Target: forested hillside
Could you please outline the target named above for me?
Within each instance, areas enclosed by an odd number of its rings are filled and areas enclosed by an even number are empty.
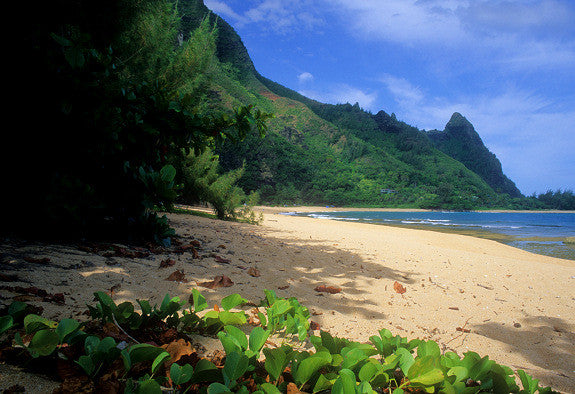
[[[521,193],[512,181],[503,174],[501,164],[495,155],[488,150],[483,143],[479,135],[469,121],[459,113],[454,113],[443,132],[435,130],[427,132],[429,137],[437,148],[454,158],[479,175],[498,193],[506,193],[513,197],[520,197]]]
[[[492,206],[498,200],[497,193],[510,192],[502,189],[495,190],[480,176],[459,161],[437,149],[425,133],[381,111],[374,115],[363,110],[356,104],[329,105],[309,99],[260,75],[255,69],[240,38],[229,24],[209,11],[200,0],[190,0],[179,5],[190,28],[198,26],[204,16],[209,15],[210,21],[218,27],[217,53],[227,72],[218,82],[219,87],[213,92],[213,97],[226,105],[253,104],[276,115],[269,123],[269,131],[264,140],[252,135],[241,145],[226,143],[218,149],[221,164],[225,170],[235,169],[245,164],[245,171],[239,183],[246,191],[259,191],[263,202],[284,204],[291,203],[376,206],[406,206],[432,208],[465,209]]]

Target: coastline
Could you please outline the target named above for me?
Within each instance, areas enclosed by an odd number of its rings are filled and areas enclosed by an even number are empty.
[[[521,369],[561,392],[575,392],[575,262],[533,254],[494,241],[455,234],[358,223],[324,220],[278,214],[295,207],[278,208],[264,207],[264,222],[259,226],[181,214],[167,214],[183,244],[197,240],[201,245],[197,259],[190,252],[155,254],[140,258],[108,257],[84,251],[76,245],[58,245],[29,242],[5,244],[1,247],[10,260],[3,262],[7,273],[16,275],[26,281],[9,284],[15,286],[36,286],[51,293],[64,293],[65,305],[58,305],[40,300],[33,301],[45,308],[44,316],[51,319],[71,317],[80,319],[95,291],[111,291],[116,302],[149,299],[152,304],[159,304],[166,293],[187,300],[193,287],[201,290],[211,307],[229,294],[238,293],[250,301],[258,303],[265,289],[272,289],[281,297],[295,297],[312,312],[312,320],[334,335],[364,342],[382,328],[405,337],[436,340],[443,351],[455,350],[458,354],[473,351],[515,369]],[[235,283],[231,287],[212,289],[199,287],[198,283],[213,280],[216,275],[226,275]],[[341,294],[327,294],[314,291],[317,285],[341,286]],[[176,269],[185,273],[185,281],[176,282],[165,279]],[[23,260],[31,256],[50,259],[50,264],[39,265]],[[176,263],[170,268],[160,268],[160,263],[169,257]],[[393,289],[396,281],[406,288],[405,294],[399,294]],[[248,275],[248,267],[258,269],[259,276]],[[8,302],[14,295],[6,291],[2,303]],[[0,385],[7,375],[0,372]]]

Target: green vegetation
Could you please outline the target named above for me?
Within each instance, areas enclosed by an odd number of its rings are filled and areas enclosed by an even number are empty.
[[[185,31],[186,40],[177,40],[183,26],[178,13],[178,3],[167,0],[145,0],[140,2],[120,1],[109,7],[97,7],[89,1],[59,2],[29,9],[31,27],[24,32],[23,42],[29,44],[24,59],[21,92],[33,92],[38,105],[32,110],[26,107],[11,115],[26,119],[12,148],[15,157],[27,165],[7,172],[13,192],[7,194],[11,208],[4,232],[28,236],[83,237],[137,240],[154,238],[159,242],[167,243],[172,233],[166,219],[158,216],[154,209],[170,209],[186,179],[175,171],[193,150],[196,154],[225,140],[240,141],[253,131],[259,136],[265,132],[265,121],[270,116],[248,104],[229,108],[211,101],[213,82],[224,69],[216,57],[217,29],[203,19],[194,30]],[[238,177],[224,174],[222,179],[211,183],[210,196],[219,216],[229,215],[233,204],[239,204],[238,194],[231,183]]]
[[[469,350],[462,357],[453,352],[442,353],[437,342],[415,339],[409,340],[384,329],[369,338],[369,342],[355,342],[320,331],[319,336],[310,335],[310,312],[294,298],[285,299],[268,290],[256,311],[258,319],[247,324],[248,316],[241,307],[248,302],[238,294],[231,294],[221,300],[222,309],[216,306],[211,311],[203,295],[194,288],[188,303],[167,294],[160,305],[152,307],[147,300],[138,300],[140,313],[130,301],[118,305],[104,292],[95,292],[96,306],[89,306],[91,320],[86,322],[63,318],[59,323],[29,312],[29,306],[21,302],[14,302],[0,319],[0,333],[9,339],[3,341],[2,353],[20,364],[41,360],[44,367],[58,363],[58,371],[66,371],[60,388],[77,392],[85,390],[133,393],[160,393],[168,389],[178,392],[237,393],[275,393],[301,391],[305,392],[360,393],[393,392],[440,393],[553,393],[553,389],[540,387],[538,381],[521,370],[516,371]],[[223,357],[201,358],[191,345],[189,334],[216,334],[225,352]],[[269,345],[280,340],[282,345]]]

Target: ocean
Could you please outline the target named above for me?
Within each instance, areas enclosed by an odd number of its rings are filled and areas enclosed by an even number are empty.
[[[307,216],[319,219],[342,220],[431,230],[456,233],[495,240],[509,245],[535,253],[567,259],[575,260],[575,213],[527,212],[451,212],[433,211],[427,212],[344,211],[340,212],[289,213],[298,216]]]

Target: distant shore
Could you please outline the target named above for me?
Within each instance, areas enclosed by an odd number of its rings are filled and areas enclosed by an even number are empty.
[[[291,206],[258,206],[254,208],[258,211],[262,211],[266,213],[297,212],[333,212],[356,211],[370,211],[377,212],[375,211],[390,212],[428,212],[435,211],[430,209],[408,208],[366,208],[344,207],[320,206],[305,206],[295,205]],[[477,210],[474,212],[514,213],[512,212],[521,213],[575,213],[575,210]]]

